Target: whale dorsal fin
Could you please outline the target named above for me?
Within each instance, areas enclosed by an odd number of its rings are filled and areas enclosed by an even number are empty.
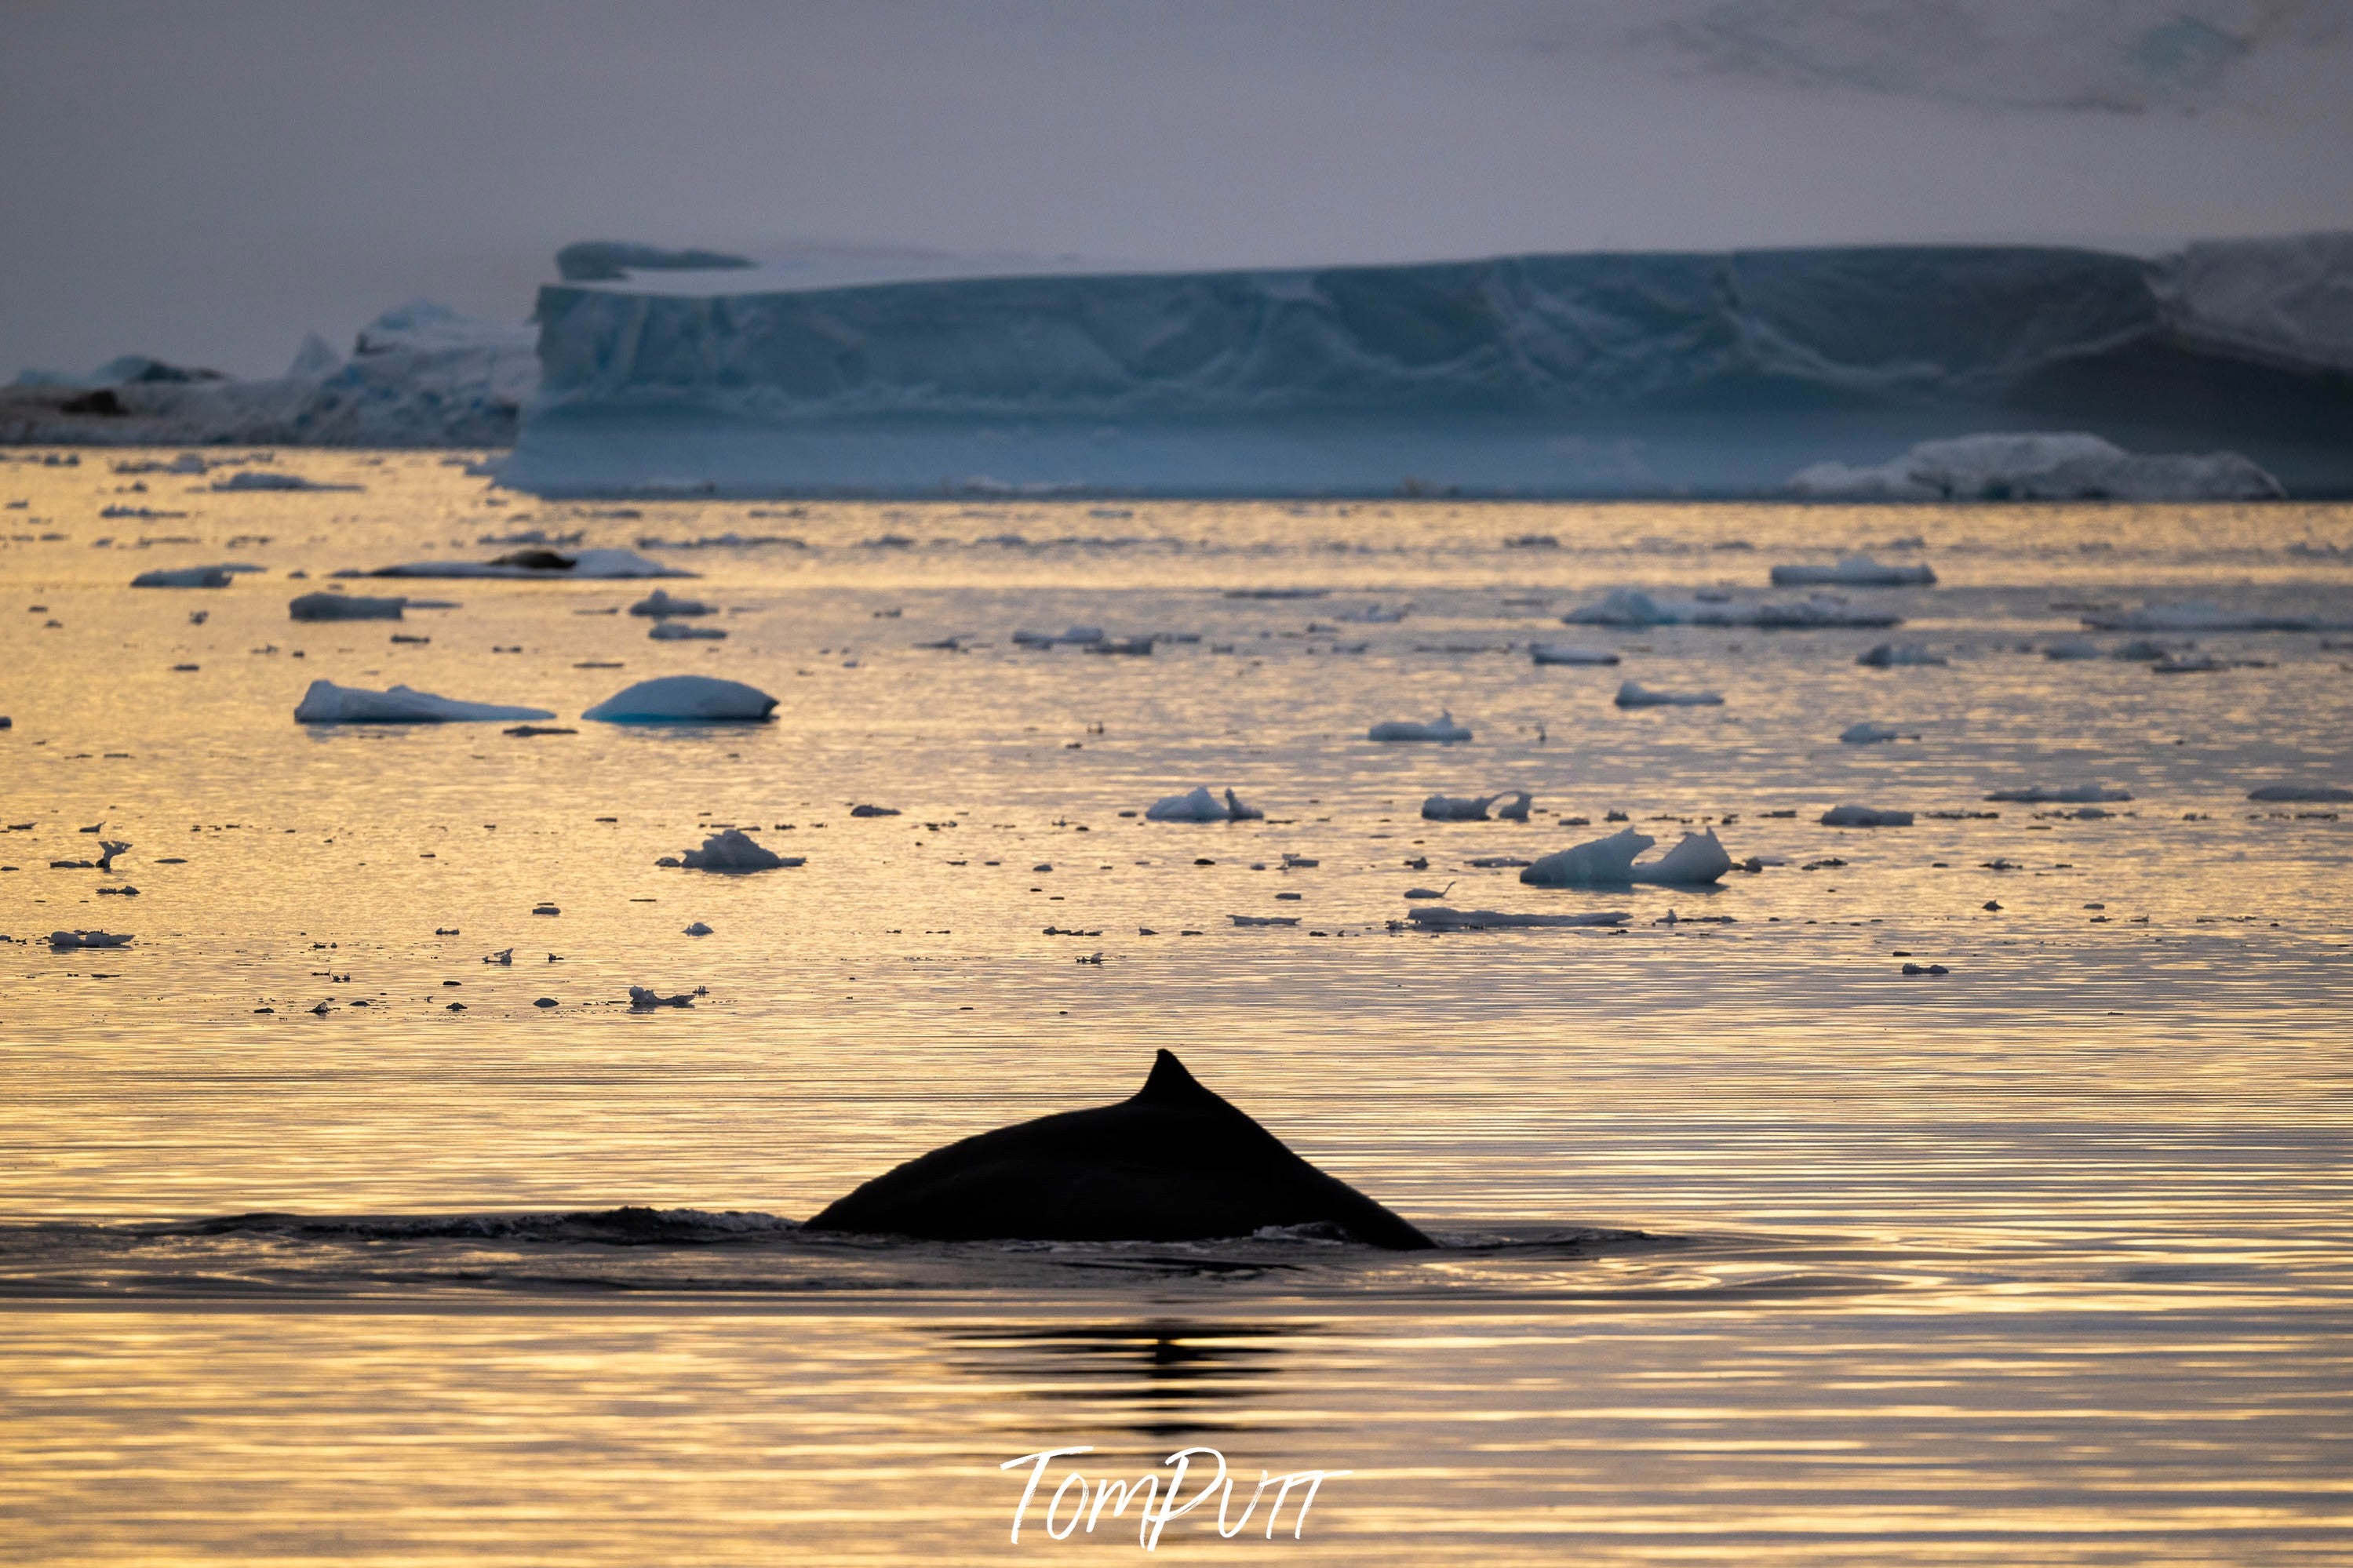
[[[1163,1047],[1156,1052],[1154,1065],[1145,1084],[1133,1098],[1137,1102],[1166,1104],[1224,1104],[1222,1100],[1198,1081],[1173,1053]]]

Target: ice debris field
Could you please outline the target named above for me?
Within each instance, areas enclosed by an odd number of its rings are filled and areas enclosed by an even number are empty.
[[[0,456],[5,816],[0,852],[0,966],[117,1017],[187,1016],[465,1028],[494,1016],[1013,1006],[1060,1020],[1129,986],[1218,986],[1270,961],[1302,984],[1421,984],[1397,944],[1461,953],[1481,977],[1439,1007],[1592,983],[1681,1006],[1721,985],[1794,1007],[1936,994],[1958,1007],[2027,985],[2257,984],[2324,988],[2339,983],[2353,758],[2353,514],[2329,505],[1588,507],[1566,504],[544,501],[499,488],[471,457],[254,449],[227,455],[36,450]],[[221,465],[302,482],[214,489]],[[723,627],[727,637],[649,642],[648,626]]]

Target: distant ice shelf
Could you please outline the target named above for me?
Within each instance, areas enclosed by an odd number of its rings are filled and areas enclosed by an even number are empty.
[[[545,495],[1831,495],[1859,499],[2113,493],[2132,498],[2353,494],[2353,331],[2340,319],[2353,236],[2204,245],[2160,260],[2052,247],[1931,247],[1516,257],[1437,264],[1214,272],[1042,272],[797,286],[771,272],[710,272],[543,287],[537,300],[542,380],[502,479]]]

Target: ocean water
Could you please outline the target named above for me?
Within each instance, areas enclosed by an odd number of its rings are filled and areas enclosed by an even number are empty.
[[[113,471],[141,452],[1,467],[0,589],[0,1563],[947,1563],[1138,1556],[1134,1510],[1050,1540],[1045,1494],[1069,1472],[1135,1479],[1187,1447],[1221,1452],[1248,1500],[1261,1473],[1331,1470],[1303,1521],[1221,1539],[1206,1510],[1172,1520],[1151,1556],[1351,1563],[2324,1563],[2353,1557],[2353,1270],[2348,1264],[2353,806],[2249,801],[2258,784],[2353,778],[2353,508],[1111,504],[1027,499],[903,505],[545,504],[501,494],[437,454],[277,453],[257,466],[356,489],[219,493],[207,478]],[[1304,1154],[1438,1235],[1440,1252],[1396,1257],[1301,1237],[1189,1246],[933,1245],[799,1237],[791,1222],[895,1162],[976,1130],[1132,1093],[1161,1046]],[[640,583],[419,582],[374,588],[452,603],[390,623],[292,624],[285,604],[339,569],[495,554],[533,528],[686,566],[725,640],[649,642]],[[1556,616],[1617,585],[1762,597],[1768,565],[1855,550],[1936,567],[1937,587],[1850,592],[1905,617],[1894,631],[1564,628]],[[1765,867],[1709,890],[1528,889],[1508,864],[1616,829],[1613,811],[1665,846],[1704,826]],[[2042,656],[2095,607],[2190,598],[2348,629],[2196,636],[2208,673]],[[311,679],[547,708],[571,733],[511,737],[502,725],[298,727],[290,711]],[[779,700],[762,726],[615,728],[576,715],[630,680],[685,671],[750,680]],[[1615,930],[1400,931],[1419,886],[1462,909],[1628,914]],[[807,864],[740,878],[657,868],[728,824]],[[1265,822],[1146,824],[1144,807],[1197,784],[1238,790]],[[1424,823],[1425,795],[1533,791],[1530,823]],[[1163,637],[1145,658],[1015,645],[1074,624]],[[1367,726],[1449,710],[1475,732],[1462,746],[1373,744]],[[219,590],[131,589],[137,571],[222,561],[261,567]],[[1723,693],[1723,707],[1620,711],[1624,679]],[[1985,799],[2034,783],[2125,791],[2098,810]],[[1619,668],[1535,668],[1532,639],[1617,649]],[[1010,1541],[1027,1453],[1071,1447]],[[1856,656],[1882,640],[1925,642],[1947,664],[1874,670]],[[1915,811],[1910,828],[1823,827],[1846,803]],[[126,948],[52,951],[50,931],[133,932]],[[631,1012],[630,984],[692,994],[692,1008]],[[128,841],[110,872],[52,866]],[[1919,739],[1840,744],[1865,719]]]

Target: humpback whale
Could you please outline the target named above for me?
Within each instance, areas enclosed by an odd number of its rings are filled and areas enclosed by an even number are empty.
[[[1029,1239],[1172,1241],[1245,1237],[1267,1226],[1330,1225],[1361,1244],[1393,1249],[1426,1249],[1437,1244],[1395,1213],[1305,1162],[1249,1116],[1198,1082],[1171,1052],[1161,1049],[1141,1090],[1116,1104],[1050,1115],[961,1140],[913,1159],[860,1185],[806,1222],[805,1230],[900,1235],[939,1240]]]

